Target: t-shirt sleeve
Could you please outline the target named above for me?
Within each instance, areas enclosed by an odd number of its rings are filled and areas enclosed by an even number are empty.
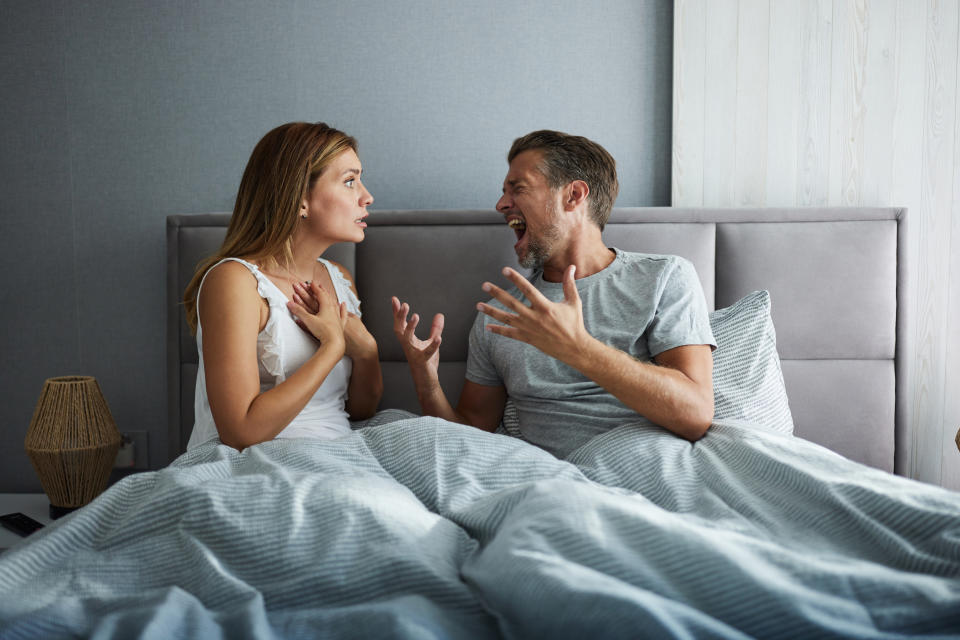
[[[701,284],[692,263],[682,258],[676,258],[663,275],[657,307],[653,320],[647,329],[647,341],[649,352],[653,356],[679,346],[707,344],[715,348],[716,344],[709,322],[709,314]]]
[[[485,330],[485,315],[478,312],[469,335],[467,363],[465,377],[474,383],[487,386],[500,386],[504,384],[490,357],[489,345],[492,334]]]

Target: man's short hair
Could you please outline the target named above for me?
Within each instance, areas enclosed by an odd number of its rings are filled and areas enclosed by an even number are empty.
[[[538,168],[545,177],[550,188],[554,189],[562,187],[575,180],[583,180],[589,186],[588,213],[602,231],[608,219],[619,190],[615,160],[602,146],[584,137],[548,130],[538,130],[530,133],[515,140],[508,154],[508,163],[524,151],[536,150],[542,152],[542,159]]]

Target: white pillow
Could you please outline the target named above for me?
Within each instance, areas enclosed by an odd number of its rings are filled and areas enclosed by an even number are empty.
[[[770,293],[764,290],[751,293],[732,305],[710,313],[710,323],[718,346],[713,353],[713,379],[715,406],[715,419],[736,419],[748,421],[764,428],[792,435],[794,428],[776,345],[776,336],[770,312]]]

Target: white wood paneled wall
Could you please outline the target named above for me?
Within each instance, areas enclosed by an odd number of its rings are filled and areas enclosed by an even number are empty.
[[[910,359],[913,455],[907,474],[924,481],[960,490],[960,454],[953,440],[960,422],[960,213],[952,215],[960,194],[959,0],[676,0],[674,18],[674,52],[672,202],[674,206],[906,206],[909,210],[913,264],[915,354]]]

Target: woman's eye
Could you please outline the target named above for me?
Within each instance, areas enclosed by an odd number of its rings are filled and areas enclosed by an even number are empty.
[[[354,178],[351,178],[345,181],[345,185],[352,188],[354,186],[355,180]]]

